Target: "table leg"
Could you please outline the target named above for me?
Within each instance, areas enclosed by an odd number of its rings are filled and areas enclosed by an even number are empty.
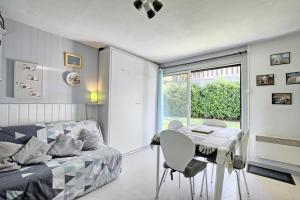
[[[161,146],[157,145],[157,159],[156,174],[156,194],[157,192],[159,187],[159,183],[160,169],[160,147]]]
[[[225,170],[225,166],[220,164],[217,164],[216,174],[215,189],[214,194],[215,192],[214,197],[214,199],[217,200],[221,200],[222,196],[223,183]]]

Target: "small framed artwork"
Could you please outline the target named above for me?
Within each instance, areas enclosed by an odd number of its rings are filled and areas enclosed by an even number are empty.
[[[293,72],[291,73],[286,73],[286,83],[287,85],[294,84],[300,84],[300,72]]]
[[[270,56],[270,58],[271,66],[278,65],[286,64],[290,64],[290,52],[286,52],[284,53],[274,54]]]
[[[272,93],[272,104],[283,105],[291,105],[292,103],[292,93]]]
[[[267,75],[257,75],[256,78],[256,85],[259,86],[274,85],[274,74],[269,74]]]
[[[72,53],[66,52],[64,52],[64,65],[69,67],[82,68],[82,56]]]

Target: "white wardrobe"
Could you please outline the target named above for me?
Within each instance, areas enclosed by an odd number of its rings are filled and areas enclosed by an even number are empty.
[[[152,136],[155,134],[156,126],[157,79],[158,69],[157,65],[145,60],[127,53],[110,47],[100,51],[99,54],[99,84],[98,88],[100,95],[100,104],[99,119],[105,140],[107,144],[119,150],[124,154],[137,150],[149,145]]]

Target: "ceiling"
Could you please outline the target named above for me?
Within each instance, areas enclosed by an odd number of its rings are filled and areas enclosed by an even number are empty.
[[[206,53],[239,46],[255,41],[286,34],[300,30],[300,0],[161,0],[165,6],[151,21],[147,18],[144,11],[138,12],[133,6],[133,0],[0,0],[0,9],[5,17],[33,26],[46,31],[79,41],[98,48],[109,45],[122,49],[158,63],[164,63]]]

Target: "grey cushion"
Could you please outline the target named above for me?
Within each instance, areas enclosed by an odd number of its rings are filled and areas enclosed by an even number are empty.
[[[193,159],[192,159],[185,169],[183,173],[185,177],[190,178],[188,177],[193,177],[198,173],[206,168],[207,164],[208,163],[199,160]]]
[[[193,159],[192,159],[186,167],[184,171],[185,172],[181,172],[185,175],[184,176],[188,178],[193,177],[206,168],[207,164],[208,163],[199,160]],[[167,165],[166,161],[163,165],[164,168],[172,168]]]
[[[76,140],[76,139],[69,136],[67,135],[61,134],[57,137],[56,142],[50,150],[49,153],[50,155],[58,157],[72,156],[76,156],[80,155],[83,146],[83,142],[80,140]]]
[[[32,137],[24,146],[20,151],[13,156],[13,160],[19,164],[24,165],[30,164],[43,163],[45,160],[45,156],[51,147],[51,145],[44,142],[40,140],[35,137]],[[48,159],[49,161],[49,156]]]
[[[23,146],[22,144],[18,144],[9,142],[0,142],[0,160],[2,160],[12,156],[20,150]]]
[[[244,169],[246,165],[246,162],[244,161],[242,156],[236,155],[234,157],[233,164],[233,168],[236,169]]]
[[[10,161],[10,159],[3,159],[5,160],[1,160],[0,163],[0,172],[4,172],[9,171],[17,170],[21,168],[21,166],[20,166],[15,163]]]
[[[92,132],[86,129],[83,129],[80,134],[79,138],[78,139],[84,142],[83,146],[83,150],[86,151],[93,151],[99,149],[103,145],[102,140],[102,139],[99,134],[95,133]]]
[[[101,130],[96,121],[89,120],[85,120],[80,122],[82,125],[83,129],[89,130],[89,131],[98,135],[99,135],[101,142],[104,143],[104,142]]]

